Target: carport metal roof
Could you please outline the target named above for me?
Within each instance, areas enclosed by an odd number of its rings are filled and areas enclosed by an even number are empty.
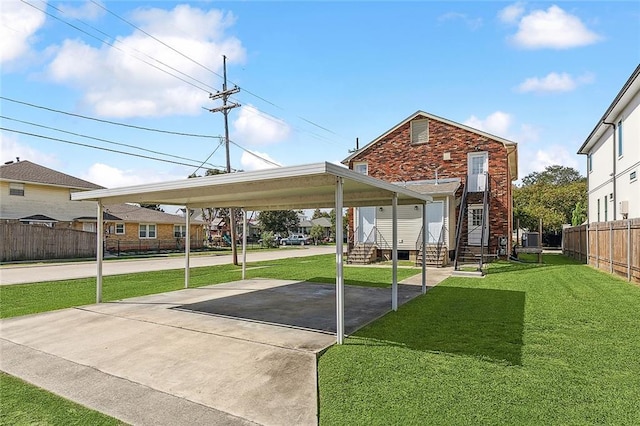
[[[183,205],[189,209],[212,207],[233,207],[257,211],[292,209],[330,208],[341,211],[343,207],[355,207],[392,205],[392,258],[393,262],[392,309],[397,310],[397,204],[423,204],[423,228],[426,229],[426,203],[433,201],[431,196],[413,191],[407,188],[357,173],[342,166],[325,162],[312,164],[257,171],[217,175],[175,181],[72,193],[71,200],[97,200],[98,208],[97,218],[103,217],[103,204],[132,203]],[[344,296],[342,215],[336,215],[336,298],[337,342],[342,343],[344,336]],[[97,302],[101,302],[103,244],[104,230],[102,221],[97,221]],[[189,244],[185,244],[185,289],[189,283]],[[426,292],[426,269],[423,249],[422,290]],[[186,240],[190,240],[190,215],[185,215],[187,233]],[[243,279],[246,262],[246,241],[243,245]],[[426,245],[426,233],[422,232],[424,245]]]
[[[398,204],[418,204],[431,201],[431,197],[394,184],[357,173],[342,166],[325,162],[313,164],[239,173],[217,175],[159,183],[139,185],[126,187],[78,192],[72,194],[72,200],[93,200],[108,204],[122,203],[126,202],[152,204],[187,205],[191,208],[212,207],[236,207],[248,210],[272,210],[326,208],[335,207],[335,187],[337,178],[343,178],[343,205],[349,207],[389,205],[393,193],[398,194]]]

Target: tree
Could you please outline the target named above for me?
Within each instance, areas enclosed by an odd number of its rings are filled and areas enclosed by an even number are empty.
[[[314,212],[311,219],[313,220],[314,219],[320,218],[322,217],[329,218],[331,217],[329,213],[325,211],[323,211],[318,208],[317,207],[314,211]]]
[[[336,213],[335,209],[332,209],[329,214],[329,215],[331,222],[331,232],[333,237],[337,236],[336,235]],[[343,235],[348,235],[348,222],[350,209],[346,209],[346,213],[343,216]]]
[[[141,203],[140,205],[141,207],[157,211],[161,212],[165,212],[164,211],[159,204],[145,204]]]
[[[573,226],[577,226],[581,225],[585,221],[587,217],[586,206],[580,201],[579,200],[576,204],[574,209],[572,213],[572,224]]]
[[[299,226],[300,220],[297,212],[292,210],[276,210],[272,211],[261,211],[258,218],[264,231],[269,232],[286,234]]]
[[[310,231],[310,237],[314,239],[314,241],[322,241],[322,240],[324,236],[324,229],[322,226],[318,225],[313,225]]]
[[[513,193],[514,205],[514,216],[519,222],[521,227],[532,230],[537,229],[539,220],[542,219],[545,233],[559,233],[562,229],[562,224],[573,223],[573,212],[577,203],[586,204],[586,178],[580,176],[579,172],[569,167],[555,165],[549,166],[542,172],[533,172],[522,179],[522,187],[514,187]]]

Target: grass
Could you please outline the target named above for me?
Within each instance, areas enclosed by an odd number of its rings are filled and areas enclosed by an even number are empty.
[[[320,425],[446,424],[451,425],[485,424],[498,425],[589,425],[593,424],[640,425],[640,319],[640,288],[559,255],[545,255],[543,265],[499,262],[490,265],[488,275],[483,279],[450,277],[424,296],[418,297],[348,338],[344,345],[331,347],[319,360]]]
[[[0,414],[0,424],[17,426],[22,425],[89,425],[96,426],[123,425],[124,423],[96,411],[92,410],[29,384],[19,379],[0,372],[0,393],[1,397]]]
[[[0,286],[0,318],[5,318],[95,303],[95,278],[86,278],[51,282]],[[319,255],[303,258],[274,260],[248,264],[247,274],[247,278],[257,277],[331,283],[335,282],[335,255]],[[184,285],[184,269],[107,276],[103,277],[103,301],[110,301],[182,289]],[[196,287],[233,281],[241,279],[241,267],[230,265],[190,268],[190,287]],[[352,267],[345,266],[344,270],[345,284],[384,287],[391,286],[391,269]],[[415,274],[417,271],[398,269],[398,279],[401,280]]]

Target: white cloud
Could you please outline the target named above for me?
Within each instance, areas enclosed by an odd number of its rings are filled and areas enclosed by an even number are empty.
[[[199,114],[207,97],[206,93],[169,74],[174,74],[184,80],[188,78],[161,64],[165,64],[212,87],[219,86],[219,78],[193,61],[217,72],[221,72],[223,54],[227,56],[228,63],[243,62],[245,51],[240,41],[234,37],[225,35],[225,30],[235,22],[233,16],[217,10],[206,11],[186,5],[179,5],[170,11],[155,8],[139,10],[130,19],[146,32],[180,52],[185,53],[192,61],[170,49],[138,30],[129,35],[117,37],[116,48],[105,46],[96,48],[77,40],[67,40],[58,47],[54,59],[49,66],[48,75],[54,81],[67,84],[84,92],[84,102],[88,104],[101,116],[118,117],[164,116],[172,114]],[[163,72],[149,65],[145,61],[168,72]],[[202,83],[195,82],[196,86],[203,87]]]
[[[576,78],[565,72],[561,73],[551,72],[546,76],[541,78],[535,77],[528,78],[517,87],[516,90],[523,93],[530,92],[544,93],[561,92],[568,92],[576,89],[579,85],[593,82],[594,79],[593,74],[584,74]]]
[[[516,23],[520,17],[521,17],[525,10],[523,5],[521,2],[517,2],[502,9],[498,14],[499,19],[503,22],[511,24]]]
[[[235,130],[233,138],[237,143],[253,145],[267,145],[283,141],[290,135],[290,128],[288,124],[281,120],[263,114],[254,107],[250,105],[246,105],[241,108],[237,118],[233,123],[234,130]]]
[[[94,20],[102,16],[107,12],[102,8],[103,4],[100,0],[95,3],[89,1],[85,1],[78,4],[61,4],[56,7],[61,10],[65,18],[72,18],[84,20]]]
[[[465,23],[471,30],[475,30],[481,27],[483,23],[482,18],[474,18],[462,13],[456,12],[449,12],[438,17],[438,21],[442,22],[459,20]]]
[[[268,154],[256,151],[251,151],[254,155],[245,151],[241,157],[241,161],[242,169],[246,171],[259,170],[274,168],[278,167],[271,163],[275,163],[279,165],[283,165],[268,155]],[[257,157],[261,157],[271,162],[270,163],[259,158]]]
[[[60,163],[56,156],[43,153],[29,146],[22,143],[17,139],[5,133],[0,133],[0,152],[2,157],[0,159],[2,164],[8,161],[16,161],[17,157],[22,161],[26,160],[46,167],[53,168],[59,167]]]
[[[474,128],[500,137],[509,138],[509,131],[513,120],[510,114],[501,111],[497,111],[487,116],[484,120],[473,115],[462,124],[464,124]]]
[[[16,60],[30,53],[30,44],[33,40],[35,34],[45,21],[45,14],[39,10],[24,3],[18,0],[2,0],[2,5],[0,8],[0,64],[5,65],[9,62]],[[40,4],[39,7],[46,7],[46,1],[44,5]]]
[[[166,172],[158,172],[157,170],[136,168],[131,170],[124,170],[101,163],[93,163],[86,172],[77,177],[108,188],[112,188],[142,184],[178,180],[186,178],[186,174],[173,174]]]
[[[577,16],[571,15],[556,5],[552,5],[546,10],[535,10],[520,19],[517,33],[510,39],[516,46],[529,49],[545,48],[560,49],[565,49],[593,44],[601,39],[599,35],[589,30]]]

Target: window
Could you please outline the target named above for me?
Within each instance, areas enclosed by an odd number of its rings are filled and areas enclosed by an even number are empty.
[[[428,142],[429,136],[428,119],[422,119],[418,120],[411,121],[411,144],[423,144]]]
[[[621,157],[623,154],[623,131],[622,120],[620,120],[617,125],[618,141],[617,146],[618,144],[618,157]]]
[[[472,216],[472,226],[474,226],[474,227],[478,226],[478,227],[482,225],[482,215],[483,211],[479,208],[476,208],[471,210]]]
[[[144,238],[152,239],[156,238],[156,225],[154,224],[140,224],[139,227],[139,238],[143,239]]]
[[[634,172],[631,172],[629,176],[630,178],[630,182],[633,182],[637,180],[637,171],[632,171]]]
[[[588,172],[592,172],[593,168],[593,165],[592,154],[588,154],[587,159],[587,164]]]
[[[97,224],[92,222],[85,222],[81,225],[83,225],[83,231],[87,232],[91,232],[96,233],[97,231]]]
[[[597,202],[597,222],[600,222],[601,220],[601,207],[600,200],[598,197]]]
[[[178,238],[182,237],[186,237],[186,225],[174,225],[174,237]]]
[[[354,171],[360,174],[368,175],[368,163],[364,162],[362,163],[355,163],[354,166]]]
[[[125,224],[123,223],[116,223],[115,228],[115,234],[120,235],[124,235],[125,233]]]
[[[20,183],[10,183],[9,186],[9,195],[18,196],[24,196],[24,184]]]
[[[607,197],[605,194],[604,201],[604,218],[605,222],[608,221],[608,208]]]

